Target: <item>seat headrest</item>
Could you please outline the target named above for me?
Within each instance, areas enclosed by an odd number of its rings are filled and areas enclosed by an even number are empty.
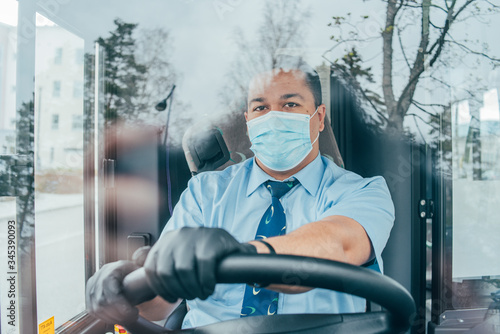
[[[182,144],[186,157],[187,162],[191,172],[196,173],[212,170],[221,170],[233,164],[241,162],[249,158],[253,157],[253,153],[250,149],[251,144],[248,137],[246,122],[243,113],[233,113],[224,116],[217,120],[204,119],[190,127],[186,132],[183,138]],[[329,119],[325,117],[325,129],[320,134],[319,139],[319,146],[321,154],[334,162],[340,167],[344,167],[343,161],[338,148]]]

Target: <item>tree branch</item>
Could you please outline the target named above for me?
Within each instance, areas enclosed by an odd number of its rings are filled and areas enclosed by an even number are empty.
[[[393,122],[401,122],[408,110],[410,105],[420,76],[424,71],[424,65],[429,39],[429,20],[431,0],[423,0],[422,7],[422,23],[421,38],[417,54],[412,68],[410,72],[410,77],[409,81],[403,90],[398,100],[396,108],[397,115],[394,115]]]
[[[476,0],[468,0],[457,12],[453,17],[453,21],[459,16],[461,12],[465,10],[471,3],[475,1]]]
[[[421,131],[417,121],[416,122],[416,117],[419,117],[422,121],[423,119],[415,114],[410,114],[413,116],[414,122],[421,137],[425,145],[426,144],[427,144],[424,135],[423,137],[423,133]],[[424,123],[426,123],[425,120]]]
[[[440,27],[436,25],[431,21],[429,22],[432,27],[436,29],[441,30],[444,28],[442,27]]]
[[[421,103],[415,100],[412,100],[412,103],[415,103],[419,105],[419,106],[423,106],[436,107],[444,108],[448,107],[447,105],[436,103],[431,103],[425,104],[427,103]],[[431,115],[435,116],[434,114]]]
[[[382,33],[383,43],[383,71],[382,84],[384,99],[389,116],[390,118],[396,111],[396,105],[392,82],[392,68],[393,50],[392,45],[395,19],[398,12],[401,8],[405,0],[401,0],[401,1],[398,7],[398,0],[388,0],[386,15],[386,22],[384,30]]]
[[[496,9],[500,8],[500,6],[498,5],[493,4],[491,1],[487,0],[485,0],[485,2],[492,6],[492,7]]]
[[[409,69],[411,70],[411,66],[406,55],[404,47],[402,42],[401,35],[401,29],[398,28],[398,37],[401,50],[402,53],[405,61]]]
[[[456,41],[452,39],[453,40],[445,40],[446,42],[454,44],[459,46],[468,52],[473,54],[481,56],[495,62],[500,62],[500,58],[494,58],[482,52],[475,51],[471,49],[465,45]]]
[[[449,8],[447,2],[445,2],[448,9],[447,14],[447,16],[444,27],[439,36],[430,48],[428,52],[428,54],[432,54],[434,48],[438,47],[443,43],[445,36],[450,28],[451,24],[453,21],[453,9],[456,3],[456,0],[453,0],[451,8],[450,6]]]
[[[344,44],[346,44],[350,42],[369,42],[377,39],[381,37],[376,36],[374,37],[366,38],[362,39],[356,38],[344,39],[340,41],[332,47],[324,52],[322,56],[324,56],[329,52],[331,52],[336,48]]]
[[[448,88],[452,88],[452,86],[448,83],[442,80],[431,75],[430,77],[429,75],[429,78],[443,85]]]
[[[435,127],[427,122],[429,121],[424,120],[421,116],[413,113],[409,113],[406,115],[411,116],[418,117],[420,119],[425,123],[429,125],[434,128]],[[437,129],[436,127],[435,129]]]
[[[435,62],[439,57],[441,53],[444,46],[445,37],[447,34],[453,23],[461,12],[463,12],[466,8],[468,6],[476,0],[469,0],[461,7],[454,16],[453,13],[454,7],[456,3],[456,0],[453,0],[452,5],[450,8],[446,21],[444,28],[440,36],[436,42],[438,46],[438,48],[429,63],[429,66],[432,67]]]
[[[438,118],[438,116],[426,110],[420,106],[417,102],[413,100],[412,102],[412,106],[413,105],[420,110],[432,117]]]
[[[431,4],[431,5],[432,8],[436,8],[441,10],[446,13],[448,12],[447,10],[437,5],[433,4]]]

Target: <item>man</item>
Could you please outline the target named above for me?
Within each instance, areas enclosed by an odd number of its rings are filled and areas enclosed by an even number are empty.
[[[168,313],[180,298],[188,300],[189,311],[184,319],[183,328],[196,327],[224,320],[258,314],[363,312],[365,305],[361,298],[326,290],[282,285],[271,285],[257,298],[260,291],[244,285],[230,284],[215,285],[215,268],[220,259],[231,253],[270,253],[299,255],[334,260],[359,265],[375,262],[382,269],[381,253],[387,241],[394,219],[394,209],[385,181],[380,177],[366,179],[339,167],[319,154],[318,134],[324,129],[325,105],[321,103],[321,89],[317,73],[300,59],[288,58],[275,68],[254,77],[249,85],[247,110],[245,116],[255,158],[229,167],[223,171],[201,173],[191,179],[161,237],[147,256],[144,265],[150,285],[162,298],[141,306],[141,312],[146,316],[156,312],[161,317]],[[137,310],[128,304],[120,294],[120,288],[123,277],[136,267],[132,263],[122,262],[106,265],[89,281],[87,291],[87,305],[89,312],[109,322],[116,322],[137,317]],[[278,188],[286,190],[277,196]]]

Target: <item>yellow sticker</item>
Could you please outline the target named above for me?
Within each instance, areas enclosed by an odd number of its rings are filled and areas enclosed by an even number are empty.
[[[54,316],[50,318],[42,323],[39,324],[39,334],[53,334],[55,333],[54,322]]]

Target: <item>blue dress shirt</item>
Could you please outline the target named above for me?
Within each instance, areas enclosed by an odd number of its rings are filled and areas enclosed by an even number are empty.
[[[381,271],[383,267],[381,255],[389,236],[394,220],[394,207],[385,180],[381,177],[365,178],[341,168],[318,154],[315,160],[293,176],[301,182],[280,199],[287,218],[287,234],[308,223],[320,220],[328,216],[339,215],[351,218],[363,226],[372,244]],[[254,239],[259,222],[271,202],[271,198],[263,183],[268,180],[274,180],[259,167],[252,158],[241,163],[228,167],[224,171],[206,172],[196,175],[189,181],[187,189],[183,193],[163,233],[186,226],[195,227],[199,226],[224,228],[240,242],[247,242]],[[189,310],[181,327],[185,328],[196,327],[221,321],[239,318],[245,289],[244,284],[218,284],[213,294],[205,301],[197,299],[188,302]],[[297,294],[279,294],[278,314],[303,313],[334,313],[363,312],[365,308],[365,300],[351,295],[317,288],[308,292]]]

